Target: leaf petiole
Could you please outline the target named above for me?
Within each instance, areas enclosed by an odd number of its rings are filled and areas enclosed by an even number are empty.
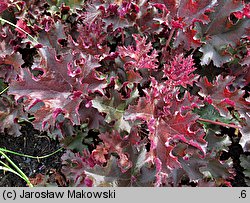
[[[7,87],[0,92],[0,96],[1,95],[8,90],[9,86]]]
[[[14,24],[7,20],[0,17],[0,21],[1,21],[10,25],[18,29],[26,34],[31,40],[33,45],[39,44],[39,42],[27,32],[18,26]]]
[[[229,124],[217,121],[210,120],[201,118],[197,119],[200,121],[209,123],[222,126],[224,127],[228,127],[238,129],[242,128],[240,127],[242,126],[238,126],[233,124]]]

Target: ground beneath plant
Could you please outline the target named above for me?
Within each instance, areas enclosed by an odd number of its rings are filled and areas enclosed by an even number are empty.
[[[61,157],[64,152],[62,151],[44,159],[33,159],[25,157],[15,155],[11,154],[7,154],[15,164],[19,166],[22,171],[28,176],[33,184],[39,186],[67,186],[66,178],[61,172],[62,163],[61,162]],[[14,137],[6,134],[0,134],[0,147],[20,153],[35,156],[43,156],[51,153],[55,151],[60,148],[60,144],[58,140],[54,140],[49,137],[46,133],[42,133],[38,131],[33,128],[32,124],[28,123],[22,124],[21,133],[23,134],[18,137]],[[234,167],[236,174],[235,179],[230,181],[233,187],[245,187],[247,186],[244,180],[245,177],[243,173],[243,169],[240,165],[239,157],[243,152],[241,145],[239,145],[238,141],[234,141],[230,147],[228,152],[222,153],[221,160],[226,160],[231,157],[233,159]],[[26,182],[14,174],[13,173],[0,171],[0,187],[23,187],[27,186]],[[197,185],[188,181],[182,184],[190,186],[195,186]],[[229,135],[234,133],[226,130]],[[2,162],[5,160],[1,158]]]
[[[32,183],[36,185],[47,186],[53,185],[56,186],[66,186],[65,177],[60,172],[62,164],[61,163],[61,157],[64,152],[59,152],[49,157],[44,159],[35,159],[14,155],[7,153],[11,160],[30,178]],[[23,134],[18,137],[14,137],[6,134],[0,134],[0,147],[20,153],[35,156],[43,156],[51,153],[57,150],[60,146],[58,141],[52,139],[45,134],[47,133],[41,133],[33,128],[33,126],[29,123],[22,124],[21,133]],[[26,182],[13,173],[0,171],[0,187],[16,187],[27,186]],[[5,161],[4,158],[0,160]]]

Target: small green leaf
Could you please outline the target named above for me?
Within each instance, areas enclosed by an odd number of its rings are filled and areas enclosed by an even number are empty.
[[[241,154],[240,159],[241,163],[240,164],[244,169],[243,173],[244,173],[247,178],[249,178],[249,179],[245,179],[248,186],[250,186],[250,180],[249,182],[250,177],[250,156],[242,155]]]
[[[192,111],[200,116],[200,118],[201,118],[213,121],[217,121],[228,124],[233,122],[234,120],[237,125],[237,121],[236,120],[232,118],[228,118],[221,116],[219,112],[214,106],[210,104],[206,104],[205,106],[198,109],[199,108],[197,108]],[[204,126],[207,129],[211,129],[216,130],[216,128],[214,124],[209,123],[201,121],[200,121]]]
[[[83,133],[78,133],[74,136],[69,136],[64,138],[63,143],[66,147],[68,149],[70,149],[80,153],[82,153],[83,150],[87,148],[87,145],[83,144],[86,143],[90,144],[93,140],[89,138],[90,139],[86,139],[87,133],[85,132],[81,132]]]

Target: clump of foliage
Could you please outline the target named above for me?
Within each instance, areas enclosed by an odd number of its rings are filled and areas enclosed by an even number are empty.
[[[37,0],[23,1],[15,0],[11,1],[5,0],[0,3],[0,14],[2,21],[0,28],[0,88],[1,93],[0,102],[0,130],[16,136],[20,135],[20,122],[24,120],[31,122],[36,129],[47,132],[51,136],[59,139],[66,152],[62,157],[63,167],[62,171],[67,178],[69,186],[181,186],[188,183],[198,186],[230,186],[236,174],[232,158],[222,159],[222,154],[228,152],[231,144],[238,141],[246,154],[250,151],[250,102],[249,98],[250,68],[250,4],[245,1],[233,0],[128,0],[53,1]],[[249,172],[248,155],[242,155],[240,161],[246,173],[246,182],[249,186]],[[231,135],[224,129],[230,129]]]

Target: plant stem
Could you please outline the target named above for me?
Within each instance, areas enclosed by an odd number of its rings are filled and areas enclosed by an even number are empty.
[[[33,187],[34,186],[30,183],[29,179],[15,163],[3,152],[5,152],[20,156],[26,157],[28,158],[41,159],[46,158],[55,154],[63,149],[64,148],[60,148],[52,153],[49,154],[44,156],[37,157],[29,155],[27,155],[19,153],[9,150],[2,148],[0,148],[0,154],[5,157],[5,158],[16,170],[16,171],[9,167],[8,165],[1,161],[0,162],[4,167],[0,167],[0,170],[5,170],[13,173],[17,175],[26,181],[29,187]]]
[[[170,32],[169,36],[164,47],[162,49],[162,53],[168,52],[167,51],[167,50],[170,45],[171,39],[172,39],[175,32],[175,29],[172,29]],[[164,54],[162,54],[160,61],[163,59],[164,59]]]
[[[55,154],[63,149],[64,148],[59,148],[59,149],[47,155],[41,156],[39,157],[23,154],[9,150],[2,148],[0,148],[0,152],[5,152],[20,156],[21,156],[34,159],[39,159],[37,160],[47,158]]]
[[[0,150],[0,155],[1,153],[3,157],[4,156],[7,161],[11,164],[22,177],[27,183],[29,187],[33,187],[33,186],[29,180],[29,179],[17,165],[3,152]]]
[[[19,11],[21,10],[21,9],[17,2],[13,2],[13,5],[14,3]]]
[[[9,167],[4,166],[0,166],[0,170],[3,170],[4,172],[7,171],[13,173],[26,181],[24,177],[23,177],[17,172],[8,166]],[[1,161],[0,161],[1,164],[3,162]]]
[[[21,28],[7,20],[4,19],[0,17],[0,21],[1,21],[10,25],[18,29],[26,34],[29,38],[33,40],[32,44],[35,45],[35,43],[39,44],[39,42],[27,32]]]
[[[168,46],[169,48],[170,43],[175,31],[175,29],[172,29],[170,32],[168,39],[164,48],[167,50]]]
[[[218,125],[225,127],[229,127],[237,129],[241,128],[241,126],[239,126],[232,124],[227,124],[222,122],[210,120],[201,118],[197,119],[200,121],[201,121],[213,124]]]
[[[0,92],[0,95],[4,93],[4,92],[8,90],[9,86],[7,87]]]
[[[31,117],[30,117],[27,119],[22,119],[18,120],[18,122],[19,124],[26,121],[30,121],[36,118],[33,116]]]

